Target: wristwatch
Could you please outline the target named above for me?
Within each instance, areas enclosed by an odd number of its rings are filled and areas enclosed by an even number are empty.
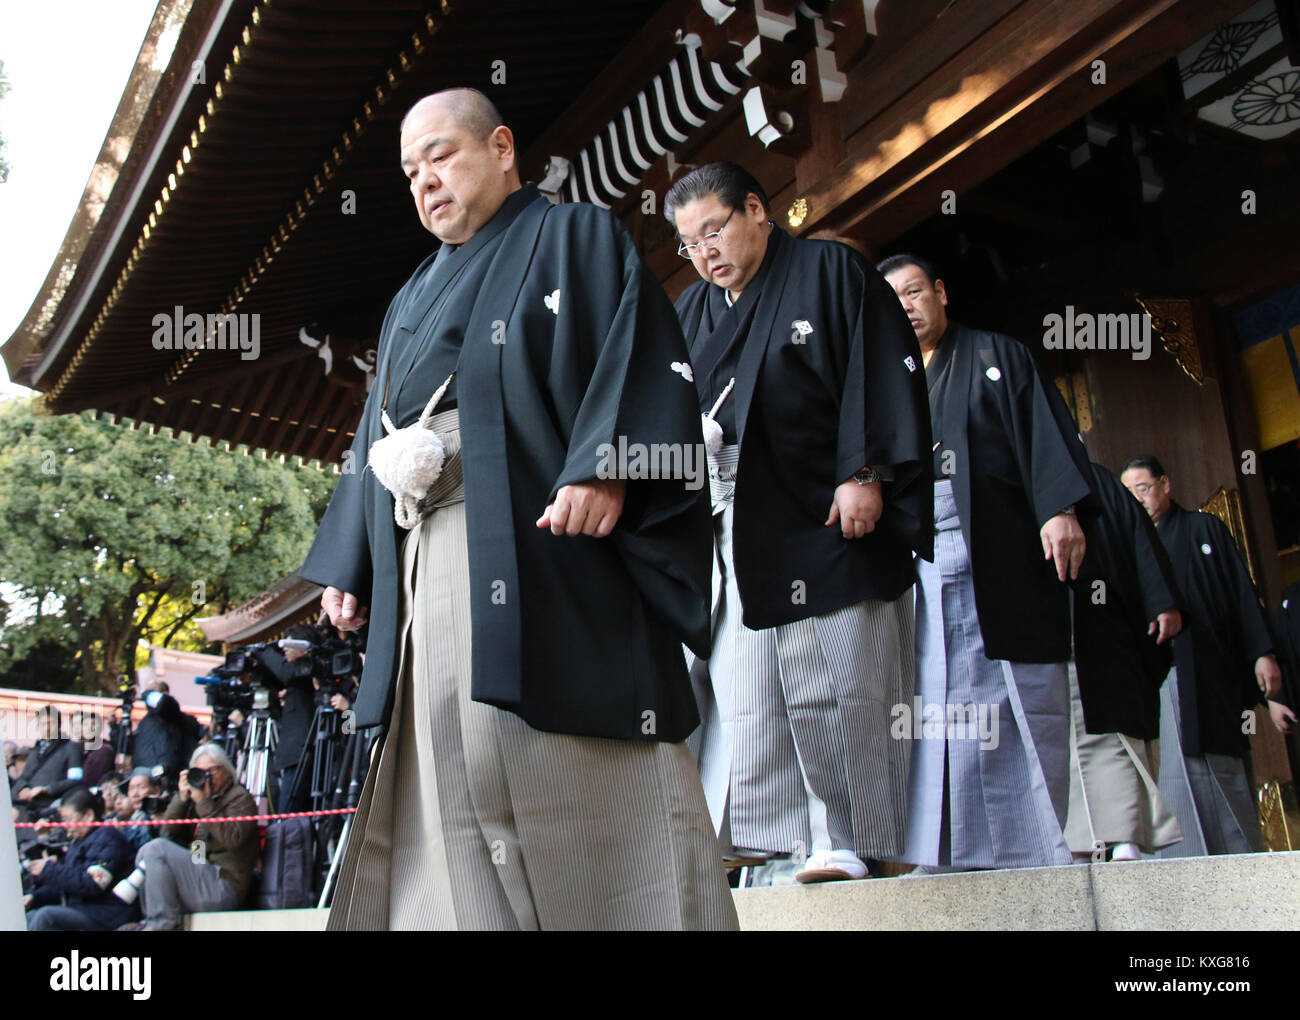
[[[860,485],[865,485],[870,483],[883,481],[883,475],[873,467],[863,467],[851,477]]]

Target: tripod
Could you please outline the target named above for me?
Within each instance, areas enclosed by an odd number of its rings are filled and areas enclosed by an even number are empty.
[[[275,724],[269,712],[269,691],[264,687],[257,687],[254,691],[254,702],[252,715],[248,718],[248,727],[239,768],[239,781],[257,801],[259,813],[265,813],[268,807],[267,782],[270,761],[276,745],[276,735]]]
[[[341,771],[334,795],[333,806],[355,808],[359,802],[364,780],[364,768],[366,764],[366,752],[381,731],[374,729],[370,740],[359,729],[350,734],[344,753],[344,760],[349,767]],[[331,901],[338,868],[347,845],[355,815],[347,815],[332,853],[330,865],[324,881],[318,907],[328,907]],[[349,776],[346,794],[343,788],[344,772]]]
[[[293,786],[283,808],[288,808],[298,802],[305,775],[308,755],[312,757],[310,797],[312,810],[321,810],[326,807],[336,763],[336,739],[339,733],[339,713],[328,705],[316,704],[310,728],[314,736],[312,740],[305,742],[299,756],[295,773]]]

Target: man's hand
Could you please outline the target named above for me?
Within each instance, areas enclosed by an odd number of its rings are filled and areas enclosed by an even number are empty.
[[[1281,690],[1281,672],[1275,657],[1271,653],[1258,658],[1255,664],[1255,673],[1259,687],[1264,694],[1266,698],[1270,698]]]
[[[592,481],[564,486],[558,491],[554,502],[548,505],[536,524],[538,528],[549,528],[554,535],[605,537],[611,533],[617,522],[623,507],[626,484],[624,479],[592,480]]]
[[[1039,532],[1046,559],[1055,561],[1059,581],[1066,581],[1067,571],[1071,580],[1076,579],[1086,550],[1086,541],[1082,530],[1073,514],[1059,513],[1047,521]]]
[[[186,771],[181,771],[178,783],[178,793],[182,802],[186,802],[190,801],[194,789],[188,783]]]
[[[1158,614],[1155,620],[1149,624],[1148,635],[1157,635],[1156,641],[1157,645],[1163,644],[1166,640],[1171,640],[1182,630],[1182,618],[1179,610],[1173,609]]]
[[[860,538],[873,531],[883,512],[883,493],[881,482],[859,483],[851,478],[836,488],[826,525],[840,524],[843,536],[847,539]]]
[[[1268,704],[1270,715],[1275,726],[1280,733],[1288,735],[1294,731],[1297,718],[1294,712],[1285,705],[1279,702],[1270,700]]]
[[[330,703],[331,707],[338,711],[346,711],[349,707],[349,700],[341,694],[336,693],[330,696]]]
[[[28,871],[34,876],[39,877],[48,863],[52,858],[44,856],[38,859],[30,861],[28,865]]]
[[[328,616],[332,625],[341,632],[358,630],[365,625],[367,608],[358,606],[358,598],[350,593],[346,593],[334,587],[327,587],[322,595],[321,604]]]
[[[211,795],[208,791],[208,785],[203,786],[190,786],[190,796],[196,807],[205,802]],[[209,782],[209,786],[212,781],[211,776]]]
[[[24,910],[29,910],[34,900],[34,894],[25,894],[23,897],[23,904]]]
[[[26,788],[18,793],[16,796],[19,801],[29,801],[33,796],[35,791],[31,788]]]

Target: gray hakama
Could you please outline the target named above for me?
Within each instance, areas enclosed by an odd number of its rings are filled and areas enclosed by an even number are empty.
[[[1159,741],[1140,740],[1122,733],[1088,734],[1073,661],[1069,665],[1071,699],[1070,794],[1068,819],[1065,830],[1067,844],[1073,853],[1102,854],[1107,846],[1131,842],[1148,854],[1183,838],[1174,814],[1161,798],[1155,777],[1159,772]]]
[[[534,730],[512,713],[470,700],[471,645],[468,552],[456,411],[432,419],[449,452],[443,472],[426,502],[437,506],[407,537],[402,545],[403,607],[398,684],[389,728],[367,778],[343,859],[328,924],[330,929],[560,929],[737,928],[736,915],[691,755],[685,745],[578,737]]]
[[[911,593],[891,602],[872,600],[776,627],[753,631],[743,626],[732,551],[733,491],[738,448],[730,445],[709,459],[714,501],[713,645],[707,662],[686,653],[703,721],[689,742],[697,754],[709,810],[725,850],[805,856],[818,849],[854,850],[859,857],[889,857],[902,850],[909,741],[890,739],[890,708],[911,698],[914,682]]]
[[[1264,850],[1258,814],[1243,759],[1218,753],[1190,756],[1183,754],[1182,733],[1176,670],[1171,670],[1161,689],[1161,759],[1159,771],[1159,791],[1175,814],[1184,837],[1181,843],[1165,848],[1155,855],[1161,858],[1200,856],[1215,854],[1259,852]]]
[[[952,705],[960,721],[972,710],[989,723],[996,739],[983,739],[975,727],[939,726],[913,742],[909,783],[907,847],[901,859],[914,865],[991,868],[1069,864],[1072,860],[1063,835],[1069,795],[1069,691],[1065,663],[1028,664],[986,659],[977,615],[971,568],[949,480],[934,484],[936,534],[933,564],[920,559],[916,609],[916,632],[919,693],[923,706],[946,720]]]

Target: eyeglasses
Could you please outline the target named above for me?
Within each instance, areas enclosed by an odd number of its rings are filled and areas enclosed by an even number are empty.
[[[1132,486],[1132,491],[1139,496],[1144,496],[1148,494],[1155,488],[1157,483],[1139,483]]]
[[[692,259],[697,255],[703,253],[705,249],[716,249],[721,239],[722,232],[736,211],[734,207],[723,224],[715,231],[704,236],[699,242],[679,245],[678,255],[686,259]]]

